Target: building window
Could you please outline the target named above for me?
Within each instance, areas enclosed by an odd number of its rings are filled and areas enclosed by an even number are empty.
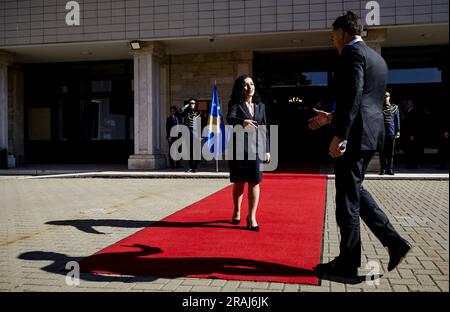
[[[429,83],[442,83],[442,73],[439,69],[434,67],[435,68],[421,68],[399,69],[393,69],[389,70],[388,84],[406,84]]]
[[[328,73],[326,72],[304,72],[303,75],[306,79],[308,83],[309,86],[327,86],[328,84]]]
[[[126,140],[125,131],[125,115],[112,114],[110,110],[110,101],[107,97],[102,99],[92,99],[91,102],[93,114],[92,127],[93,125],[91,140]]]

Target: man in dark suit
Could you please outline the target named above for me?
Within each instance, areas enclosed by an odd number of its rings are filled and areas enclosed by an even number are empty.
[[[364,43],[360,35],[362,31],[362,26],[360,18],[352,12],[348,12],[333,23],[333,43],[340,55],[339,63],[334,76],[333,84],[336,102],[335,110],[332,114],[316,110],[317,116],[309,120],[309,128],[315,129],[327,124],[331,124],[333,138],[329,148],[329,155],[336,159],[335,168],[336,202],[336,217],[341,236],[340,255],[328,263],[316,265],[315,270],[321,274],[356,277],[361,263],[360,216],[375,235],[388,250],[390,258],[388,266],[389,271],[393,270],[413,247],[407,241],[401,238],[370,194],[362,185],[368,164],[375,152],[383,144],[384,132],[383,101],[388,73],[387,65],[382,57]]]
[[[166,120],[166,137],[168,141],[169,145],[169,152],[168,159],[169,157],[170,168],[174,169],[175,168],[181,168],[180,162],[178,161],[174,161],[170,154],[170,149],[173,143],[177,138],[171,137],[170,136],[170,132],[173,126],[175,126],[181,124],[181,121],[178,115],[178,111],[176,107],[172,106],[171,108],[170,106],[170,115]]]

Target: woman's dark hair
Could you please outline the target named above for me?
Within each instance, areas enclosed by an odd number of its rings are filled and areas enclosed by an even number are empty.
[[[239,77],[238,77],[235,82],[232,91],[229,104],[234,103],[241,103],[245,102],[245,89],[244,91],[245,83],[245,79],[249,78],[254,79],[248,75],[243,75]],[[253,102],[258,103],[262,102],[261,101],[259,96],[255,89],[255,92],[253,96]]]
[[[351,35],[361,35],[363,30],[363,26],[360,17],[351,11],[346,11],[348,12],[344,15],[337,18],[332,25],[332,26],[334,30],[339,29],[341,29]]]

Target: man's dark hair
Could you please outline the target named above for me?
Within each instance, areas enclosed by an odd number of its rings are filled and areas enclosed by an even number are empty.
[[[170,110],[173,110],[178,111],[178,108],[176,106],[172,106],[171,105]]]
[[[337,18],[332,25],[333,29],[341,29],[351,35],[361,35],[363,31],[363,26],[360,17],[351,11],[346,11],[348,12],[344,15]]]

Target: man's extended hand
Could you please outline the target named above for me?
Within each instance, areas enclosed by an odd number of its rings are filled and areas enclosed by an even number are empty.
[[[345,150],[340,148],[343,142],[344,141],[339,138],[340,137],[334,136],[330,144],[329,150],[329,154],[332,158],[336,158],[341,156],[344,154]]]
[[[313,109],[316,114],[316,116],[308,120],[308,127],[313,130],[315,130],[325,125],[327,125],[331,123],[332,117],[332,113],[327,112],[319,110],[318,110],[314,108]]]

